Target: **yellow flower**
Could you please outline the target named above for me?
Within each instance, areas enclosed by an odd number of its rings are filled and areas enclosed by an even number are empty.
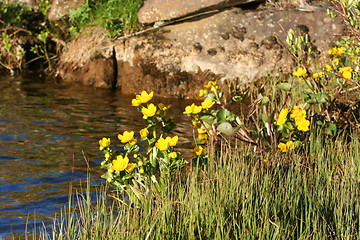
[[[289,109],[287,108],[281,110],[277,119],[275,123],[277,125],[281,125],[285,123],[286,122]]]
[[[126,143],[132,141],[134,138],[134,133],[133,131],[129,132],[128,131],[124,131],[123,135],[119,134],[118,133],[118,138],[121,142],[122,143]]]
[[[175,159],[177,157],[177,153],[175,152],[171,152],[171,154],[170,152],[168,156],[171,158]]]
[[[173,106],[170,104],[167,106],[166,107],[163,103],[159,103],[158,106],[160,110],[165,111],[171,108]]]
[[[109,176],[107,179],[107,182],[111,182],[112,180],[111,176],[110,178]]]
[[[139,160],[137,164],[139,167],[143,166],[143,161]]]
[[[209,89],[213,92],[216,92],[218,90],[218,86],[217,85],[215,86],[211,86],[211,89]]]
[[[278,144],[278,148],[281,150],[279,151],[286,152],[289,150],[294,149],[295,146],[294,145],[292,141],[288,141],[285,145],[285,143],[280,143]]]
[[[341,47],[337,49],[337,54],[340,55],[343,53],[344,53],[344,49]]]
[[[110,154],[108,153],[109,152],[105,153],[105,158],[107,161],[110,157]]]
[[[319,78],[323,77],[323,72],[318,72],[320,73],[315,73],[311,76],[314,78]]]
[[[149,132],[147,128],[142,129],[140,131],[140,135],[142,138],[146,138],[148,136]]]
[[[193,120],[192,123],[193,126],[196,127],[199,125],[199,122],[195,120]]]
[[[339,68],[339,70],[342,74],[343,77],[350,79],[352,77],[352,73],[353,69],[350,67],[342,67],[344,68]]]
[[[328,54],[331,55],[342,55],[340,54],[344,53],[344,49],[341,47],[339,48],[335,47],[334,47],[330,50],[328,50]]]
[[[143,174],[144,172],[144,168],[140,168],[139,171],[140,174]]]
[[[204,86],[205,88],[209,88],[214,87],[217,85],[217,80],[215,81],[210,81],[205,85]]]
[[[125,169],[128,173],[132,172],[134,170],[135,166],[135,164],[131,163],[130,164],[129,163]]]
[[[162,151],[166,151],[169,147],[169,141],[163,138],[159,138],[155,144],[155,145],[158,149]]]
[[[199,128],[197,129],[198,133],[198,139],[202,140],[206,140],[208,137],[206,130],[204,130]]]
[[[333,70],[332,66],[328,65],[326,65],[326,71],[332,71]]]
[[[141,105],[141,102],[137,99],[132,99],[132,106],[133,106],[137,107]]]
[[[156,113],[157,108],[156,107],[155,105],[151,103],[152,104],[149,104],[148,108],[143,107],[142,110],[143,116],[144,114],[143,118],[146,119],[149,117],[151,117],[155,115]]]
[[[205,95],[205,93],[204,89],[201,89],[199,92],[199,96],[201,97]]]
[[[178,141],[178,136],[174,136],[173,138],[169,137],[165,137],[167,138],[164,140],[168,141],[169,146],[173,147],[176,146],[176,145]]]
[[[132,146],[136,144],[137,143],[137,139],[134,138],[129,141],[130,145],[132,145]]]
[[[199,114],[197,113],[201,112],[202,108],[201,106],[197,106],[193,103],[192,105],[186,107],[184,112],[183,113],[188,115],[191,114]]]
[[[292,111],[292,114],[290,114],[290,117],[296,120],[297,121],[301,120],[302,119],[306,118],[306,112],[303,107],[299,107],[295,105],[294,105],[291,111]]]
[[[112,163],[111,169],[118,171],[122,171],[126,169],[128,165],[129,161],[128,157],[126,155],[124,159],[123,156],[119,155],[118,155],[116,160],[113,160]]]
[[[208,109],[212,107],[215,103],[215,101],[213,101],[210,99],[206,99],[205,101],[201,103],[202,108],[204,109]]]
[[[146,91],[142,91],[140,95],[136,95],[136,99],[141,103],[146,103],[151,100],[153,96],[153,92],[152,91],[149,95]]]
[[[298,130],[303,131],[305,132],[309,130],[310,121],[305,119],[304,117],[303,119],[301,119],[295,122],[297,126]]]
[[[194,154],[198,156],[202,154],[204,149],[203,148],[203,147],[199,145],[200,146],[196,146],[192,151]]]
[[[100,150],[102,150],[110,145],[110,138],[107,138],[103,137],[103,138],[99,140]]]
[[[307,72],[307,70],[300,67],[299,67],[296,72],[291,73],[295,76],[300,77],[306,74]]]

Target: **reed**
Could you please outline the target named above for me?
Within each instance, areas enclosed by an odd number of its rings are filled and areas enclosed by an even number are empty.
[[[200,177],[196,169],[189,173],[187,180],[180,184],[168,184],[168,190],[161,196],[156,196],[136,205],[131,205],[123,201],[118,201],[108,197],[115,194],[106,188],[99,188],[95,195],[91,194],[89,184],[84,194],[76,194],[75,199],[70,198],[68,209],[63,211],[59,219],[55,221],[52,231],[42,231],[39,239],[152,239],[355,239],[359,238],[360,205],[359,200],[359,180],[360,174],[359,138],[354,132],[349,141],[340,136],[336,141],[323,138],[321,134],[313,134],[306,153],[290,152],[286,155],[273,152],[263,165],[259,162],[258,156],[248,151],[245,146],[236,147],[223,144],[216,157],[214,168],[211,174],[205,171]],[[76,201],[74,208],[69,206]],[[125,199],[123,195],[115,198]]]

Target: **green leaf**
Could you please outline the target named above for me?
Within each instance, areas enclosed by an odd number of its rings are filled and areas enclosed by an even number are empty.
[[[306,88],[306,90],[305,88],[303,92],[306,94],[313,94],[313,92],[310,88]]]
[[[217,113],[216,118],[217,116],[217,122],[220,123],[224,121],[230,121],[230,122],[235,120],[237,116],[228,110],[226,109],[220,109]]]
[[[217,122],[217,118],[215,116],[208,114],[204,115],[203,114],[200,118],[199,116],[200,120],[204,121],[204,122],[209,124],[211,125],[216,123]]]
[[[218,131],[227,135],[232,135],[238,131],[240,127],[240,126],[233,127],[229,122],[225,122],[221,123],[217,128],[217,132]]]
[[[223,109],[219,110],[216,116],[218,124],[219,123],[220,123],[226,120],[226,109]]]
[[[266,95],[264,98],[263,96],[262,103],[263,104],[267,104],[270,100]]]
[[[214,94],[213,93],[209,93],[206,98],[206,99],[210,99],[214,101],[216,101],[216,98]]]
[[[277,88],[278,88],[285,91],[290,91],[292,87],[292,85],[290,83],[280,82],[278,84],[277,82],[277,86],[276,84]]]
[[[337,131],[337,128],[335,124],[328,122],[327,122],[325,126],[325,134],[333,136],[335,136]]]
[[[263,123],[266,124],[268,123],[268,116],[267,115],[263,113],[261,116],[262,118]]]
[[[108,172],[104,173],[106,174],[101,175],[101,179],[102,178],[106,179],[113,176]]]
[[[324,103],[328,102],[328,99],[326,94],[324,93],[312,93],[314,94],[309,94],[305,97],[305,101],[310,104]]]

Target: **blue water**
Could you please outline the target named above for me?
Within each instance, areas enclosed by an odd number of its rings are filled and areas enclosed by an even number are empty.
[[[0,239],[23,236],[26,230],[32,232],[35,226],[48,226],[52,224],[56,213],[68,205],[69,189],[73,192],[84,187],[89,172],[96,185],[104,183],[100,178],[101,172],[98,165],[102,160],[102,156],[98,149],[98,140],[104,136],[112,138],[112,142],[116,141],[117,134],[127,130],[138,131],[147,125],[141,120],[141,115],[131,104],[131,96],[122,96],[119,92],[107,90],[76,86],[61,86],[35,76],[26,76],[18,77],[0,76]],[[189,102],[163,99],[157,101],[174,104],[173,113],[180,123],[174,132],[180,136],[179,145],[185,147],[192,139],[192,131],[190,119],[182,115],[182,111]],[[89,162],[89,169],[85,159]]]

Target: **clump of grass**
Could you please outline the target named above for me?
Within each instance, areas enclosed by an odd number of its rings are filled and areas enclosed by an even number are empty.
[[[142,3],[142,0],[101,0],[99,1],[87,0],[81,7],[74,10],[70,13],[69,18],[70,25],[69,29],[72,36],[75,36],[78,32],[87,27],[95,23],[101,27],[106,28],[106,35],[110,37],[114,37],[118,35],[122,35],[125,33],[132,32],[140,28],[140,24],[137,17],[137,12]]]
[[[306,154],[300,155],[295,152],[290,152],[286,155],[273,152],[263,165],[259,160],[259,157],[243,147],[236,149],[227,145],[222,146],[214,165],[211,174],[207,172],[200,178],[195,169],[184,184],[169,185],[166,193],[161,196],[150,197],[144,202],[133,205],[115,201],[109,201],[107,197],[108,191],[99,190],[95,204],[91,204],[89,188],[86,195],[79,195],[77,207],[65,213],[52,233],[42,232],[41,239],[196,239],[354,239],[359,237],[360,224],[359,182],[360,170],[359,137],[353,133],[351,142],[345,143],[341,137],[337,141],[325,140],[320,135],[312,135]]]

